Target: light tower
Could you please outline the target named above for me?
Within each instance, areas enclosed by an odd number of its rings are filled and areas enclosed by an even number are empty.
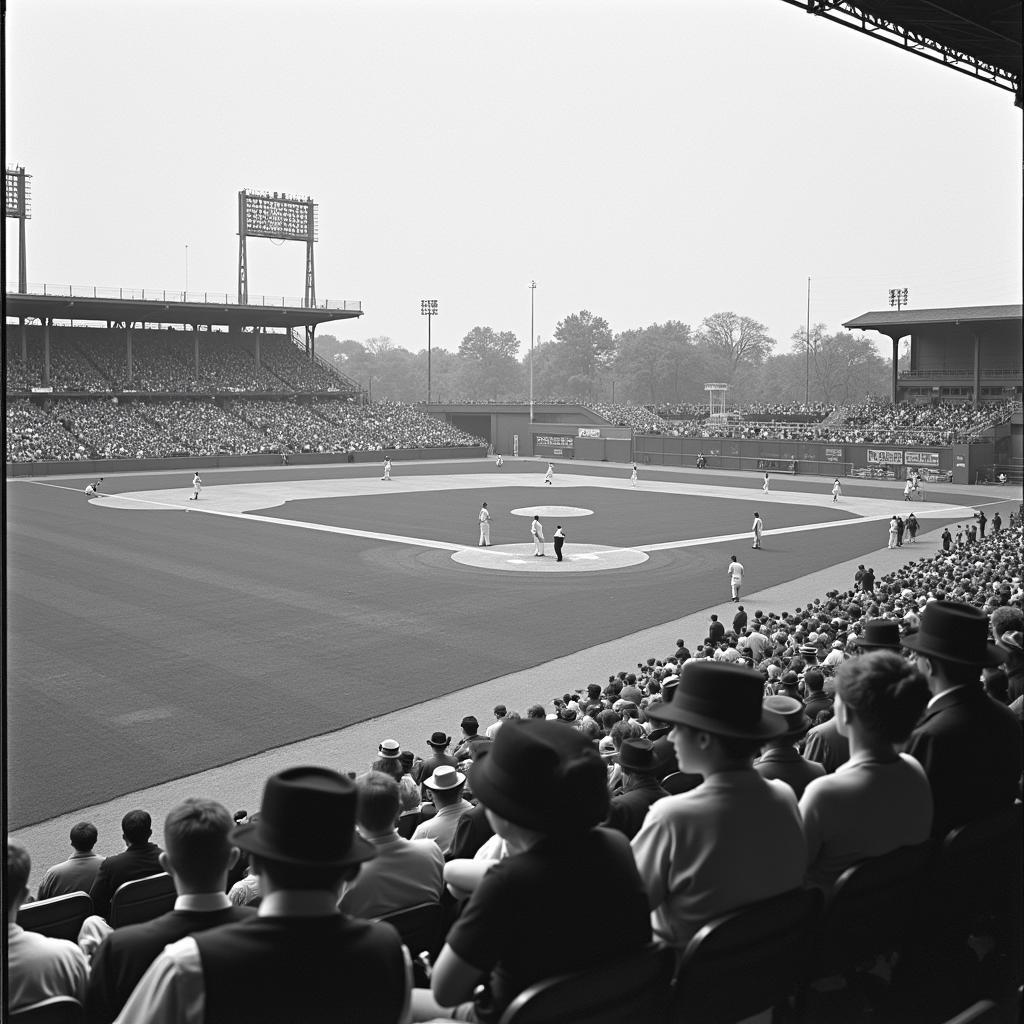
[[[30,176],[23,167],[6,168],[5,181],[5,217],[17,218],[19,222],[18,279],[18,291],[22,294],[27,293],[26,221],[31,218]]]
[[[431,330],[432,318],[438,314],[438,300],[434,299],[425,299],[421,301],[421,315],[427,316],[428,320],[428,358],[427,405],[429,406],[431,402]]]

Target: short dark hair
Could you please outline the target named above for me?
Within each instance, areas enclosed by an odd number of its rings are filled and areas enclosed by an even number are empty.
[[[168,813],[164,822],[164,841],[167,855],[177,875],[191,883],[212,884],[227,870],[232,848],[230,837],[235,822],[225,806],[211,799],[191,797],[174,806]]]
[[[493,711],[494,715],[498,718],[504,717],[507,713],[507,709],[505,705],[499,704],[494,707]]]
[[[82,821],[74,825],[70,832],[70,842],[75,850],[81,852],[90,852],[94,847],[98,839],[98,830],[94,824]]]
[[[804,684],[808,691],[815,692],[821,691],[824,686],[824,676],[821,671],[814,669],[808,669],[804,674]]]
[[[930,692],[926,679],[916,666],[895,652],[878,649],[842,664],[836,674],[838,694],[844,705],[848,706],[868,729],[892,743],[900,743],[909,736],[929,700]]]
[[[152,820],[150,815],[146,810],[136,809],[129,812],[123,816],[121,823],[122,831],[125,839],[130,843],[139,843],[146,842],[152,834]]]
[[[31,859],[25,847],[8,838],[7,843],[6,877],[5,882],[5,911],[9,916],[10,910],[20,903],[26,888],[31,871]]]
[[[534,704],[527,709],[526,716],[529,719],[546,719],[546,713],[543,707],[538,704]]]
[[[372,770],[357,778],[356,782],[358,798],[357,807],[357,821],[363,828],[373,832],[381,832],[394,827],[400,808],[400,786],[391,776],[379,771]]]

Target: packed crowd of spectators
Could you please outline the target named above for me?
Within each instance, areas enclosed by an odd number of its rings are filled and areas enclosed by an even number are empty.
[[[615,426],[628,426],[638,433],[651,434],[661,434],[670,432],[672,425],[658,414],[647,407],[620,403],[611,404],[587,401],[586,406]]]
[[[49,384],[58,392],[142,392],[165,393],[217,392],[329,392],[349,389],[352,383],[320,363],[309,360],[290,338],[278,333],[260,335],[260,364],[256,363],[254,353],[224,332],[203,331],[147,330],[133,332],[130,374],[125,336],[93,328],[51,327]],[[6,340],[6,392],[28,391],[41,385],[43,376],[43,347],[37,331],[33,332],[26,346],[27,362],[23,361],[20,340],[9,334]],[[198,373],[195,358],[195,341],[199,340]],[[245,336],[250,347],[254,336]]]
[[[86,400],[56,399],[47,411],[27,400],[11,400],[6,405],[7,459],[12,462],[30,462],[117,458],[151,458],[199,455],[316,452],[346,454],[361,451],[478,446],[485,442],[442,421],[403,404],[387,401],[362,406],[342,399],[316,401],[237,399],[226,407],[205,399],[136,401],[115,398]]]
[[[791,611],[736,608],[731,623],[712,615],[704,635],[596,681],[574,678],[548,704],[467,715],[425,736],[382,739],[362,762],[333,769],[296,767],[270,777],[257,815],[194,796],[173,807],[164,822],[163,847],[153,842],[149,813],[130,810],[121,822],[126,851],[99,856],[96,827],[84,821],[71,829],[72,857],[48,869],[37,892],[40,900],[80,889],[91,893],[95,916],[85,919],[77,943],[26,932],[14,922],[29,894],[30,851],[7,840],[9,1007],[64,993],[83,1000],[90,1022],[198,1020],[228,1003],[241,1019],[325,1019],[339,961],[362,980],[346,984],[343,1005],[361,1021],[495,1020],[518,993],[541,978],[607,964],[609,934],[619,957],[641,952],[652,938],[680,952],[703,924],[730,910],[807,886],[830,892],[843,871],[854,864],[945,836],[950,829],[1006,812],[1020,794],[1024,713],[1024,624],[1020,521],[1012,517],[1007,527],[925,557],[878,579],[862,565],[846,590],[828,592]],[[986,951],[934,961],[967,951],[967,933],[920,930],[895,982],[910,987],[912,1006],[975,991]],[[106,919],[118,884],[167,869],[179,893],[174,910],[148,923],[112,928]],[[400,933],[375,920],[425,904],[439,906],[440,931],[412,974]],[[994,925],[988,953],[1005,957],[1006,935]],[[566,901],[567,885],[605,898]],[[1016,987],[1021,965],[1000,962]],[[249,855],[236,863],[233,845]]]
[[[747,409],[736,410],[737,419],[719,422],[706,417],[675,421],[668,432],[676,436],[692,437],[808,441],[851,444],[942,445],[969,443],[990,427],[1007,421],[1019,404],[1012,401],[985,404],[977,408],[971,402],[932,404],[894,403],[873,399],[861,406],[841,408],[825,414],[821,421],[799,420],[793,416],[769,422],[758,421]]]

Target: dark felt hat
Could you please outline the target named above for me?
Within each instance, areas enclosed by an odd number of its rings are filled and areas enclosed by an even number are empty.
[[[981,666],[997,666],[1004,660],[1004,655],[989,643],[989,624],[987,615],[970,605],[952,601],[932,601],[921,613],[918,631],[903,638],[902,645],[912,651],[954,663]]]
[[[889,649],[897,651],[901,648],[901,636],[898,621],[877,618],[865,620],[862,634],[850,641],[859,648],[872,649]]]
[[[438,749],[444,749],[451,741],[451,737],[447,735],[442,731],[435,731],[427,741],[427,744]]]
[[[775,695],[764,698],[763,704],[765,708],[782,716],[786,723],[786,731],[783,736],[790,739],[797,739],[803,736],[810,728],[812,723],[806,714],[802,703],[795,699],[781,695]]]
[[[615,760],[625,769],[635,771],[648,771],[653,769],[655,763],[654,746],[650,739],[636,738],[631,738],[623,740]]]
[[[769,739],[784,734],[788,728],[784,717],[762,706],[764,680],[760,673],[728,664],[702,661],[684,664],[679,681],[670,694],[666,692],[664,702],[648,709],[648,716],[658,720],[687,725],[719,735],[755,739]]]
[[[318,868],[339,868],[369,860],[377,856],[376,848],[355,831],[357,795],[356,785],[349,779],[330,769],[315,767],[295,767],[271,776],[266,782],[258,820],[238,826],[232,832],[232,843],[260,857],[291,865]]]
[[[489,749],[479,753],[470,770],[470,783],[474,794],[486,808],[516,824],[551,835],[571,835],[583,832],[600,823],[606,815],[609,802],[605,764],[593,745],[577,729],[569,729],[555,721],[525,720],[506,723],[497,733]]]

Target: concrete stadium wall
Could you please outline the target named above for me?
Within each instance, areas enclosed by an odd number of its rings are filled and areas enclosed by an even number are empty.
[[[7,477],[29,477],[73,474],[87,476],[100,476],[122,472],[159,471],[186,471],[263,466],[282,466],[279,454],[259,454],[259,455],[149,459],[88,460],[64,462],[6,463]],[[487,451],[482,447],[461,448],[407,449],[383,451],[343,453],[307,453],[289,454],[289,466],[336,464],[340,462],[382,464],[385,457],[390,457],[392,461],[468,459],[486,457]]]

